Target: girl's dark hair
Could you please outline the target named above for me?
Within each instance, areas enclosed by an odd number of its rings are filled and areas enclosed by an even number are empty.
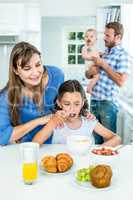
[[[55,110],[60,110],[60,108],[57,104],[56,101],[58,98],[59,102],[63,96],[66,92],[72,93],[76,92],[79,92],[81,96],[84,101],[84,104],[80,112],[80,115],[85,116],[86,116],[88,109],[88,102],[86,97],[85,92],[82,86],[78,80],[68,80],[66,81],[59,87],[58,94],[55,100]]]

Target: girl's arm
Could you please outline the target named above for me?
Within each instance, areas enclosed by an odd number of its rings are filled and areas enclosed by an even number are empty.
[[[47,123],[52,115],[46,115],[48,116],[41,117],[30,121],[24,124],[19,125],[13,128],[13,130],[12,134],[10,138],[10,141],[9,142],[11,143],[19,139],[35,128],[40,125],[43,125]]]
[[[58,114],[54,114],[46,125],[35,135],[32,141],[35,142],[40,143],[38,144],[43,144],[52,134],[53,130],[58,126],[60,126],[63,122],[64,124],[65,119],[66,118],[64,118]]]
[[[117,135],[108,129],[103,126],[103,125],[98,122],[94,130],[94,131],[100,135],[104,138],[108,140],[101,145],[103,146],[110,146],[114,147],[121,144],[121,138]]]

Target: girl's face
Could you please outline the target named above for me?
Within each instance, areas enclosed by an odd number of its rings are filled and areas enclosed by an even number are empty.
[[[63,96],[59,102],[58,100],[58,104],[62,109],[63,110],[66,112],[69,117],[68,116],[68,120],[71,120],[72,121],[79,117],[80,112],[84,104],[84,102],[82,98],[80,93],[79,92],[75,92],[71,93],[72,92],[66,92]]]
[[[38,85],[41,81],[44,70],[41,62],[40,56],[37,54],[33,54],[33,55],[30,60],[23,68],[18,64],[17,70],[15,72],[20,78],[24,83],[26,87],[32,88],[33,87]],[[20,63],[21,63],[21,59],[17,62]]]

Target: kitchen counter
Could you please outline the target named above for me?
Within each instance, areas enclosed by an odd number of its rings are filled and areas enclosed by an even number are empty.
[[[125,101],[121,99],[119,99],[119,104],[120,106],[123,110],[128,112],[129,114],[133,116],[133,107],[131,107],[131,104],[126,102],[127,101]],[[133,103],[132,104],[133,106]]]

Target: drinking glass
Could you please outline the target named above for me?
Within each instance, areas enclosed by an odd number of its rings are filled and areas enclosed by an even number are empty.
[[[37,143],[30,142],[26,142],[21,144],[21,148],[22,164],[22,177],[25,184],[29,184],[29,185],[34,183],[34,181],[35,183],[38,177],[38,160],[39,144]]]

